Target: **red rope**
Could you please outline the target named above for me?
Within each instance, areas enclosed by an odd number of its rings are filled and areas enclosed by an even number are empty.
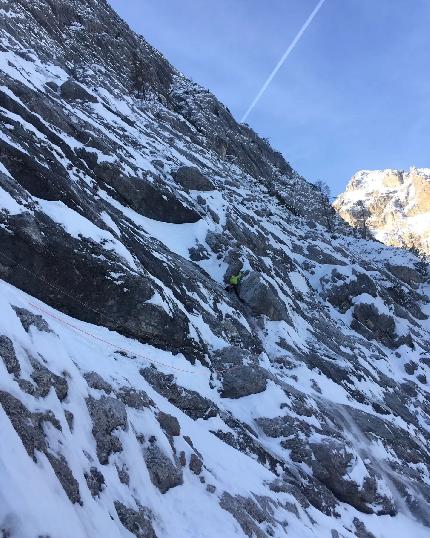
[[[199,374],[193,371],[183,369],[158,361],[149,358],[141,353],[137,353],[126,348],[122,348],[108,341],[78,327],[57,316],[50,313],[36,305],[30,302],[28,304],[39,311],[57,321],[69,327],[77,332],[79,332],[95,340],[115,348],[117,351],[121,351],[135,356],[140,357],[149,362],[178,371],[195,375],[201,375],[203,378],[203,374]],[[241,368],[244,365],[239,365],[229,368],[220,370],[214,369],[214,373],[222,374],[226,372]]]
[[[36,305],[30,302],[29,301],[29,305],[38,310],[44,314],[69,327],[74,330],[96,340],[112,347],[119,351],[131,354],[142,358],[153,363],[170,368],[175,370],[192,374],[196,375],[196,372],[191,371],[183,369],[170,365],[151,359],[140,353],[137,353],[125,348],[122,348],[108,341],[78,327],[68,322],[61,318],[50,313]]]

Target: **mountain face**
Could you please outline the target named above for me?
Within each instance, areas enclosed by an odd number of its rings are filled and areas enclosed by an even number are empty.
[[[191,537],[208,538],[221,536],[350,538],[428,536],[430,523],[430,314],[428,274],[412,253],[358,237],[336,220],[328,231],[322,195],[249,128],[239,124],[214,96],[183,76],[118,17],[104,0],[0,0],[0,306],[0,528],[3,537]],[[231,275],[243,272],[237,291],[225,289]]]
[[[418,169],[413,167],[408,171],[395,170],[371,171],[360,171],[353,176],[348,185],[345,192],[338,197],[334,204],[337,211],[347,222],[353,226],[359,225],[361,206],[362,201],[367,212],[366,218],[369,231],[379,240],[388,245],[417,249],[425,255],[430,255],[430,169]]]

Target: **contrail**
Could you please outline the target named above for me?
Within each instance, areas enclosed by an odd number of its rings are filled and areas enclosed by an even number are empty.
[[[241,120],[242,124],[256,105],[269,85],[290,54],[291,53],[306,30],[325,2],[325,0],[320,0],[312,12],[299,31],[296,36],[283,55],[254,99],[242,118]]]

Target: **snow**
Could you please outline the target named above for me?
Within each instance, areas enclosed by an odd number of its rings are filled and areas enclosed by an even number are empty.
[[[0,209],[5,210],[11,215],[18,214],[24,211],[24,207],[17,203],[13,197],[0,186]],[[2,166],[0,162],[0,172]]]
[[[82,400],[87,390],[81,373],[94,369],[115,385],[126,383],[137,388],[144,388],[163,410],[177,415],[177,409],[157,394],[137,372],[144,364],[141,358],[129,359],[122,357],[119,363],[112,350],[87,338],[78,337],[70,327],[43,315],[55,333],[25,332],[16,321],[16,316],[9,303],[32,310],[31,304],[39,305],[66,322],[100,336],[109,333],[109,338],[119,346],[150,351],[150,347],[130,341],[119,335],[105,329],[80,322],[53,310],[0,280],[0,305],[4,316],[2,326],[24,347],[29,347],[43,355],[47,365],[56,372],[67,370],[70,377],[70,400],[67,405],[75,412],[75,429],[71,435],[63,417],[63,432],[55,432],[61,442],[58,447],[66,451],[76,476],[82,476],[82,469],[88,468],[85,453],[95,459],[95,447],[90,435],[91,425]],[[7,497],[0,487],[0,521],[11,523],[18,534],[24,538],[49,533],[53,536],[76,537],[123,536],[109,516],[113,509],[112,498],[103,494],[99,502],[84,492],[84,508],[70,504],[45,456],[39,453],[37,465],[29,457],[4,412],[0,407],[0,425],[2,433],[0,448],[0,473],[3,483],[8,482]],[[163,537],[194,537],[217,538],[221,532],[227,535],[234,535],[238,525],[228,514],[219,508],[194,475],[186,475],[184,485],[163,495],[148,486],[148,476],[145,465],[140,464],[141,450],[137,442],[123,432],[120,436],[125,449],[117,462],[126,462],[131,471],[131,486],[136,500],[155,511]],[[183,435],[189,435],[206,462],[209,480],[216,483],[220,491],[224,488],[246,495],[250,490],[264,492],[263,482],[271,478],[271,473],[252,459],[242,455],[221,441],[185,415],[179,414]],[[129,411],[130,428],[148,436],[155,434],[160,438],[159,425],[151,415]],[[110,486],[107,491],[117,490],[116,497],[129,506],[134,504],[130,491],[122,486],[108,466],[101,469]],[[57,416],[62,416],[61,406],[52,392],[49,400],[43,404],[54,411]],[[17,393],[14,382],[9,382],[4,375],[0,380],[0,389]],[[17,505],[26,517],[8,521],[9,515]],[[202,511],[211,523],[202,535],[201,516]],[[32,408],[33,397],[26,396],[24,404]],[[169,354],[153,349],[151,354],[164,355],[166,361]],[[179,448],[191,451],[186,443]],[[171,450],[165,438],[165,449]]]
[[[104,191],[99,190],[98,195],[107,201],[114,207],[119,210],[128,218],[143,229],[151,236],[160,241],[171,251],[185,258],[189,259],[189,249],[195,246],[199,242],[204,242],[207,233],[209,229],[208,223],[202,219],[194,223],[175,224],[158,221],[144,216],[138,213],[132,209],[124,206],[112,198]]]
[[[114,252],[126,261],[131,269],[138,270],[134,260],[127,248],[110,233],[99,228],[90,221],[60,201],[49,201],[35,198],[41,210],[54,221],[63,227],[68,234],[77,239],[81,236],[91,239],[96,242],[100,242],[108,249]]]
[[[118,520],[113,501],[119,500],[129,507],[145,506],[152,510],[158,537],[206,538],[244,535],[237,521],[218,505],[222,493],[266,496],[279,503],[273,508],[277,520],[287,522],[289,536],[333,538],[332,528],[345,538],[353,537],[353,517],[359,517],[377,538],[401,538],[410,534],[422,538],[429,532],[416,522],[401,499],[397,501],[402,511],[395,517],[360,514],[348,504],[339,503],[340,518],[329,517],[312,507],[305,512],[292,495],[272,492],[267,485],[276,475],[257,460],[255,453],[246,454],[221,441],[213,432],[238,433],[224,422],[227,413],[259,435],[250,438],[270,454],[281,457],[292,472],[298,468],[278,439],[267,438],[257,427],[256,418],[296,417],[313,429],[323,427],[317,413],[326,406],[355,409],[377,416],[371,404],[385,405],[386,387],[381,380],[383,374],[397,385],[416,378],[405,373],[404,364],[413,359],[425,373],[423,335],[428,334],[429,322],[396,318],[397,334],[405,334],[413,328],[418,333],[416,349],[389,350],[378,342],[365,342],[351,329],[352,309],[343,314],[324,300],[323,291],[334,269],[347,279],[372,264],[367,273],[383,289],[393,284],[383,273],[387,262],[411,265],[411,254],[347,236],[333,238],[318,225],[312,229],[303,220],[281,212],[260,182],[179,134],[162,129],[157,114],[175,115],[158,103],[136,104],[132,98],[96,84],[87,89],[100,98],[97,104],[60,103],[73,121],[82,122],[113,151],[108,153],[81,143],[67,133],[55,131],[71,149],[85,148],[97,155],[98,161],[117,165],[126,176],[145,177],[149,171],[174,189],[171,171],[183,164],[200,166],[220,190],[203,193],[181,193],[195,206],[198,195],[220,220],[208,211],[197,223],[175,224],[149,219],[122,204],[100,188],[94,197],[103,209],[87,217],[67,206],[67,199],[54,201],[34,198],[39,209],[76,240],[90,239],[125,261],[119,272],[110,272],[110,278],[121,284],[130,271],[145,272],[124,243],[128,232],[168,268],[191,267],[189,248],[203,246],[209,258],[194,263],[206,272],[192,292],[168,286],[158,275],[148,274],[155,292],[148,302],[174,315],[174,306],[189,320],[188,337],[206,342],[209,353],[235,342],[236,335],[224,336],[232,319],[241,325],[235,330],[254,333],[264,349],[257,361],[269,374],[266,391],[237,399],[220,398],[221,379],[199,360],[192,364],[180,353],[176,354],[140,342],[108,329],[72,318],[0,280],[1,333],[12,338],[24,380],[32,382],[30,353],[57,375],[65,376],[70,387],[67,399],[60,403],[53,388],[45,398],[37,398],[23,391],[0,359],[0,388],[18,397],[31,412],[51,411],[61,423],[61,431],[45,423],[44,430],[51,452],[63,454],[79,484],[83,506],[71,504],[44,454],[37,454],[36,462],[30,458],[0,405],[0,525],[11,524],[19,537],[131,537]],[[206,242],[208,232],[223,233],[228,213],[242,231],[252,231],[246,218],[255,219],[257,209],[271,209],[256,220],[255,231],[265,237],[257,256],[245,242],[237,241],[246,271],[258,269],[276,290],[288,310],[292,324],[254,317],[244,305],[241,309],[222,289],[227,266],[225,253],[215,254]],[[155,403],[155,408],[140,411],[127,407],[128,425],[125,431],[115,431],[123,446],[121,453],[111,454],[108,465],[99,466],[91,422],[85,401],[88,396],[99,398],[104,392],[90,388],[82,375],[95,370],[117,390],[125,386],[145,391]],[[153,436],[170,459],[183,450],[188,460],[193,450],[182,436],[189,435],[204,461],[204,484],[185,467],[184,484],[162,495],[150,480],[136,433],[148,440]],[[172,382],[211,400],[222,411],[215,418],[194,420],[163,397],[140,375],[139,370],[152,364],[163,373],[173,375]],[[380,442],[371,443],[353,427],[349,416],[343,436],[356,457],[347,473],[358,484],[363,484],[371,461],[380,469],[379,491],[391,491],[389,463],[397,458]],[[10,51],[0,53],[0,69],[14,79],[43,94],[46,81],[64,82],[69,75],[62,69],[34,58],[30,61]],[[416,415],[422,431],[393,413],[383,417],[387,424],[399,427],[425,447],[429,421],[423,410],[430,389],[423,384],[415,401],[404,408]],[[44,135],[15,113],[6,116],[53,149],[77,190],[82,182],[93,186],[93,179],[78,171]],[[11,305],[23,307],[44,318],[53,332],[41,332],[33,326],[27,334]],[[349,204],[368,194],[373,180],[383,181],[387,171],[376,173],[363,171],[354,178],[363,191],[348,191]],[[172,441],[164,435],[156,418],[158,409],[174,415],[180,423],[182,435]],[[106,486],[97,499],[91,497],[83,474],[95,465],[104,475]],[[320,264],[309,260],[305,248],[311,245],[348,265]],[[375,303],[380,313],[394,314],[383,294],[376,298],[364,293],[350,301]],[[308,360],[313,352],[348,380],[338,382]],[[14,215],[25,209],[4,190],[0,189],[0,208]],[[408,218],[413,230],[425,231],[428,213]],[[303,415],[292,404],[295,394],[313,410],[311,416]],[[119,481],[116,467],[126,465],[131,472],[129,487]],[[192,84],[175,75],[175,91],[186,96]],[[7,122],[3,139],[24,151],[15,140],[16,133]],[[287,256],[288,268],[270,256],[270,248]],[[69,429],[64,412],[72,410],[75,420],[73,431]],[[103,72],[103,65],[87,66],[86,75]],[[409,467],[429,479],[425,464]],[[293,502],[299,517],[281,505]],[[280,526],[274,525],[275,538],[286,535]],[[206,491],[206,484],[216,485],[215,495]],[[285,184],[297,185],[298,178],[285,178]],[[430,170],[412,171],[427,179]],[[381,186],[381,194],[392,193],[392,187]],[[353,390],[363,396],[363,402],[351,397]],[[418,292],[428,296],[429,286],[421,286]],[[317,340],[326,327],[330,338]],[[7,87],[8,96],[25,106]],[[131,127],[115,110],[134,122]],[[192,306],[181,303],[184,292]],[[13,178],[2,164],[0,171]],[[421,308],[430,315],[430,304]],[[186,124],[197,137],[196,127]],[[311,474],[308,464],[299,466]],[[74,23],[69,32],[81,29]],[[324,436],[313,433],[314,441]],[[216,317],[219,326],[210,325]]]

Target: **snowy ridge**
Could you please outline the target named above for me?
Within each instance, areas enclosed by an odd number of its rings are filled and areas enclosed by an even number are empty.
[[[320,194],[249,128],[237,124],[217,98],[177,73],[161,55],[128,29],[103,0],[0,1],[0,8],[9,15],[2,22],[0,60],[0,318],[0,530],[7,537],[213,537],[217,536],[352,538],[428,536],[430,521],[430,389],[430,283],[424,267],[413,253],[355,237],[347,227],[324,228]],[[231,275],[243,272],[237,295],[225,289]],[[137,64],[145,74],[144,86],[138,88],[132,74]]]

